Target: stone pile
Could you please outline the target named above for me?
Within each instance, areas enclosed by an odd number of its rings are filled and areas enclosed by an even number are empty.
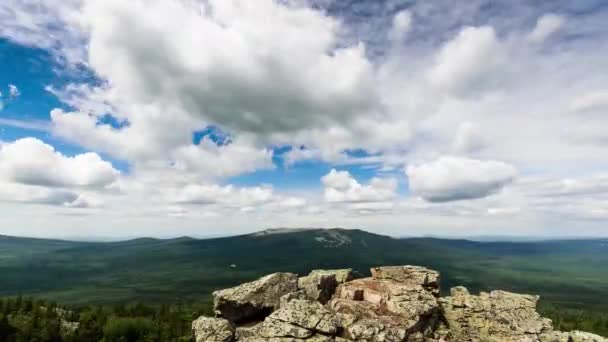
[[[196,342],[231,342],[241,341],[258,342],[339,341],[398,342],[444,342],[608,342],[604,337],[578,331],[568,332],[554,331],[550,319],[541,317],[536,311],[538,296],[523,295],[500,291],[472,295],[463,287],[452,288],[450,296],[440,298],[440,276],[438,272],[417,266],[389,266],[372,268],[370,278],[353,279],[351,269],[337,270],[316,270],[304,277],[289,273],[275,273],[237,287],[213,292],[216,318],[201,317],[193,322],[192,326]]]

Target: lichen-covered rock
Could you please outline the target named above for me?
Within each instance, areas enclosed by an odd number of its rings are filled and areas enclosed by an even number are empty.
[[[252,282],[246,283],[239,286],[214,292],[214,309],[217,316],[222,317],[234,322],[239,323],[254,320],[261,320],[280,306],[280,298],[284,295],[291,292],[297,291],[298,278],[296,274],[290,273],[274,273]]]
[[[362,301],[374,304],[386,312],[398,315],[405,326],[413,326],[422,319],[433,315],[440,309],[437,300],[433,294],[420,285],[409,282],[404,283],[393,280],[385,279],[364,278],[359,279],[340,285],[336,293],[336,298],[346,299],[356,301]]]
[[[403,284],[418,285],[437,296],[439,295],[440,289],[440,274],[436,271],[425,268],[426,267],[406,265],[407,266],[388,266],[371,268],[372,278],[379,280],[381,279],[388,280],[393,280]]]
[[[216,315],[226,318],[200,318],[192,323],[196,341],[273,342],[345,342],[349,341],[380,342],[608,342],[607,338],[579,331],[565,332],[554,331],[550,320],[542,317],[535,311],[538,297],[499,291],[471,295],[465,287],[452,288],[450,296],[439,298],[439,274],[435,271],[416,266],[391,266],[372,268],[372,277],[353,280],[351,270],[338,270],[330,271],[316,270],[299,279],[292,273],[276,273],[238,287],[214,292]]]
[[[540,341],[543,342],[608,342],[608,339],[597,335],[585,332],[577,331],[568,332],[552,331],[553,332],[546,333],[540,336]]]
[[[348,268],[346,269],[324,270],[316,269],[318,270],[313,270],[309,275],[309,276],[318,275],[334,275],[338,284],[341,284],[350,281],[354,279],[354,274],[352,268]]]
[[[296,299],[291,301],[270,315],[267,320],[287,322],[312,331],[332,335],[337,333],[339,326],[339,322],[334,313],[327,309],[318,302],[307,300]]]
[[[219,318],[200,317],[192,323],[192,327],[194,338],[196,342],[226,342],[233,341],[235,331],[235,327],[228,320]]]
[[[598,335],[580,331],[573,331],[569,333],[569,338],[570,338],[569,342],[608,342],[608,339],[605,338]]]
[[[552,331],[551,321],[540,316],[536,311],[538,296],[516,294],[504,291],[493,291],[489,293],[482,292],[478,296],[470,295],[466,289],[462,287],[452,288],[451,296],[439,299],[445,318],[450,329],[450,336],[459,341],[506,341],[531,341],[540,341],[541,334]]]
[[[299,289],[305,293],[308,298],[318,301],[324,304],[332,297],[338,285],[344,283],[353,279],[352,269],[340,269],[338,270],[314,270],[307,276],[299,278],[298,283]]]

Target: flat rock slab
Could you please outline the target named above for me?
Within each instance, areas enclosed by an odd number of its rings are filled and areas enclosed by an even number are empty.
[[[262,320],[272,312],[280,307],[280,298],[286,294],[297,291],[298,287],[298,275],[291,273],[274,273],[252,282],[246,283],[239,286],[214,292],[214,309],[217,316],[224,318],[236,323],[240,323],[255,320]]]

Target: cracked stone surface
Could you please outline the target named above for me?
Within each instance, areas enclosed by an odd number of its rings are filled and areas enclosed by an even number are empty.
[[[563,332],[553,330],[551,320],[543,317],[535,311],[539,296],[512,293],[499,290],[472,296],[465,287],[452,287],[450,296],[440,297],[440,276],[438,272],[423,267],[410,265],[377,267],[371,269],[371,278],[352,279],[352,270],[316,270],[303,277],[288,273],[276,273],[233,288],[214,292],[216,318],[201,317],[193,322],[192,326],[196,342],[230,342],[234,341],[267,342],[327,341],[400,342],[608,342],[606,338],[581,331]]]

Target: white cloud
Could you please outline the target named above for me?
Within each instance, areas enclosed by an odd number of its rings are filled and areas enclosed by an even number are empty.
[[[405,38],[411,28],[412,22],[412,13],[406,10],[403,10],[398,12],[394,15],[391,28],[388,34],[390,39],[393,43],[397,43]]]
[[[496,74],[506,67],[507,60],[504,55],[503,48],[498,41],[494,28],[487,26],[482,27],[467,27],[462,29],[455,38],[444,45],[436,56],[436,63],[429,72],[428,77],[432,84],[436,86],[459,95],[463,95],[482,92],[484,88],[496,86]]]
[[[35,138],[24,138],[11,143],[7,143],[0,146],[0,177],[8,181],[29,185],[35,185],[49,187],[102,187],[110,184],[117,180],[119,172],[113,168],[112,164],[103,160],[95,153],[80,154],[73,157],[67,157],[57,151],[51,146]]]
[[[182,204],[200,204],[204,205],[215,204],[222,204],[237,207],[246,207],[258,205],[266,203],[273,199],[273,192],[271,188],[260,187],[244,188],[237,188],[231,185],[225,186],[213,185],[197,185],[191,184],[177,190],[172,196],[171,202]]]
[[[16,98],[21,95],[21,93],[19,89],[16,85],[12,84],[10,84],[8,85],[9,93],[9,97],[12,99]]]
[[[0,36],[20,44],[50,50],[56,55],[58,61],[66,60],[72,63],[83,62],[86,49],[83,45],[85,41],[81,32],[72,23],[73,17],[82,0],[52,0],[40,1],[18,0],[5,0],[0,3],[0,20],[3,24],[0,28]]]
[[[484,138],[481,129],[479,125],[471,122],[462,122],[459,126],[455,137],[453,143],[453,147],[455,151],[464,153],[475,152],[483,148],[487,143]]]
[[[588,111],[598,109],[608,109],[608,90],[595,90],[579,96],[573,99],[570,104],[570,110],[575,111]]]
[[[102,78],[110,79],[114,94],[135,103],[153,102],[169,107],[180,108],[203,121],[210,121],[222,127],[257,133],[292,131],[333,122],[347,123],[352,117],[376,106],[372,81],[372,66],[366,58],[364,45],[360,44],[337,48],[339,22],[319,11],[269,0],[258,1],[255,5],[246,2],[233,0],[212,0],[205,6],[185,1],[111,1],[86,1],[80,22],[90,36],[89,47],[89,63]],[[121,38],[117,40],[115,32],[122,32]]]
[[[598,156],[607,155],[608,121],[604,115],[607,78],[607,48],[597,40],[604,35],[605,13],[598,11],[572,16],[565,7],[562,19],[543,15],[543,6],[529,2],[490,12],[481,0],[454,5],[448,1],[414,1],[405,11],[393,12],[393,6],[369,5],[369,20],[362,20],[349,8],[339,12],[308,7],[308,1],[261,1],[254,4],[241,0],[59,1],[40,2],[9,0],[0,3],[0,35],[15,42],[46,49],[63,63],[81,62],[101,79],[95,84],[48,85],[47,90],[73,110],[53,110],[50,123],[1,118],[0,125],[42,131],[81,147],[129,163],[129,170],[107,185],[95,185],[64,171],[25,177],[28,185],[2,179],[3,201],[53,204],[31,206],[21,213],[16,204],[5,202],[0,205],[1,226],[44,226],[64,233],[72,227],[92,227],[112,236],[114,227],[129,227],[133,234],[168,234],[160,228],[170,226],[181,232],[224,234],[271,225],[356,226],[402,234],[406,229],[401,222],[411,222],[416,234],[435,233],[464,234],[515,229],[522,233],[560,234],[571,224],[596,234],[606,230],[598,222],[608,209],[601,181],[576,175],[608,169],[608,162]],[[364,168],[376,179],[363,183],[344,173],[328,177],[328,186],[304,188],[284,186],[283,178],[320,160],[334,167]],[[284,173],[274,186],[255,183],[256,174],[246,176],[249,187],[230,186],[230,177],[261,170]],[[213,124],[231,136],[231,144],[218,146],[206,138],[198,146],[192,143],[193,133]],[[408,164],[418,177],[410,177],[412,194],[399,195],[394,180],[383,179]],[[284,156],[288,170],[274,169],[272,146],[292,145],[293,149]],[[103,214],[98,220],[79,221],[72,213],[94,209]],[[122,124],[119,128],[106,123],[102,116],[109,113]],[[364,157],[353,157],[344,150],[365,149]],[[569,39],[548,39],[564,28]],[[543,179],[537,184],[528,184],[531,173]],[[530,19],[539,18],[535,32],[530,33]],[[515,167],[522,172],[512,184]],[[444,181],[428,181],[439,173]],[[451,201],[465,197],[476,201]]]
[[[70,205],[78,200],[78,194],[68,190],[58,189],[37,186],[25,185],[12,182],[0,181],[0,200],[8,202],[29,203],[51,205]]]
[[[535,43],[540,43],[546,40],[550,36],[560,30],[565,23],[565,18],[559,15],[553,14],[546,14],[539,18],[534,29],[528,36],[528,40]]]
[[[409,179],[410,189],[417,195],[430,202],[442,202],[471,199],[483,198],[495,193],[514,180],[517,175],[517,170],[511,165],[496,161],[486,161],[448,156],[443,156],[432,162],[407,167],[406,172]]]
[[[353,178],[348,171],[339,171],[332,169],[329,173],[321,178],[322,183],[324,186],[324,197],[327,202],[332,202],[336,203],[345,202],[357,203],[364,202],[384,202],[393,200],[397,195],[396,191],[398,185],[396,179],[390,178],[372,178],[368,185],[363,185]]]
[[[178,148],[173,154],[175,168],[186,171],[196,172],[200,174],[206,174],[212,177],[219,178],[223,178],[237,175],[246,172],[251,172],[262,169],[271,169],[275,167],[272,161],[272,151],[265,149],[258,149],[237,140],[227,145],[217,145],[208,138],[201,139],[200,145],[191,145]]]

